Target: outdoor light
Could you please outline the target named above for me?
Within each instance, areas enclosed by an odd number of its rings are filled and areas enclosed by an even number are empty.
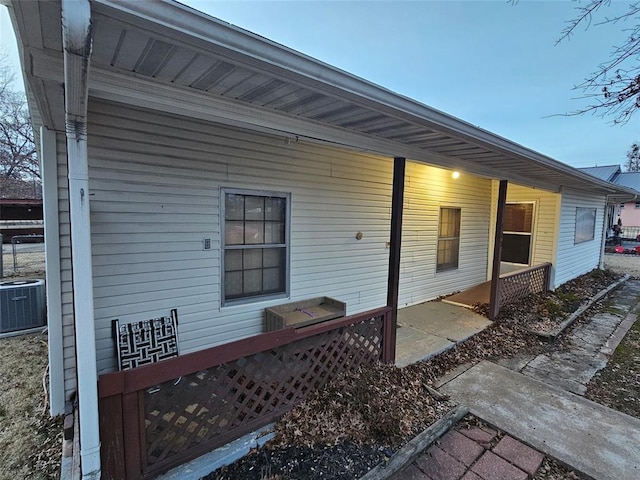
[[[461,174],[457,171],[453,171],[452,174],[452,178],[454,179],[458,179],[460,175]]]

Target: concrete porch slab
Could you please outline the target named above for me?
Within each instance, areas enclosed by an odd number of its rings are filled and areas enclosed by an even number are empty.
[[[396,348],[396,365],[402,367],[436,355],[452,347],[457,343],[463,341],[487,327],[491,322],[484,317],[475,313],[469,309],[440,302],[435,301],[404,308],[398,311],[398,323],[400,327],[397,331]]]

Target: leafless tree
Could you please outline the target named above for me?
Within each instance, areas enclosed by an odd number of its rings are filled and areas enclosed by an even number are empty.
[[[626,123],[640,106],[640,2],[630,2],[625,13],[615,16],[607,16],[605,9],[611,4],[611,0],[590,0],[576,5],[577,16],[566,23],[567,27],[563,30],[557,44],[568,39],[576,32],[577,27],[591,28],[607,24],[620,24],[625,35],[625,42],[618,46],[613,46],[609,58],[598,66],[596,70],[583,82],[573,87],[583,92],[585,98],[589,99],[590,105],[571,114],[583,114],[589,112],[612,118],[614,124]]]
[[[627,160],[624,166],[626,171],[633,172],[640,172],[640,143],[634,142],[626,154]]]
[[[0,56],[0,177],[4,177],[32,182],[40,177],[39,165],[34,140],[33,130],[28,111],[24,93],[14,90],[13,85],[14,76],[7,65],[6,58]]]

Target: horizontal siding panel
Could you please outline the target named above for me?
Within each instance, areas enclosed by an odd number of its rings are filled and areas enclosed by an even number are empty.
[[[555,288],[570,280],[591,270],[598,267],[600,259],[602,244],[602,237],[604,225],[604,208],[606,200],[604,196],[584,193],[567,189],[562,193],[561,216],[559,239],[558,243],[557,262],[553,284]],[[592,208],[596,209],[596,217],[594,239],[590,241],[574,244],[576,209],[579,207]]]
[[[482,283],[486,279],[487,271],[489,236],[489,224],[491,208],[491,181],[463,174],[455,181],[449,171],[417,164],[409,162],[406,169],[405,198],[404,204],[399,303],[403,306],[419,303]],[[443,272],[436,272],[436,263],[439,215],[441,207],[461,208],[461,221],[459,265],[457,269]]]
[[[220,243],[219,193],[221,187],[287,192],[291,193],[291,300],[324,294],[350,299],[350,313],[385,304],[388,261],[392,160],[315,145],[293,142],[288,146],[282,139],[93,101],[90,108],[89,144],[95,310],[99,367],[102,372],[114,368],[111,319],[120,318],[124,323],[167,314],[171,308],[179,308],[182,351],[191,351],[261,333],[264,307],[290,301],[286,299],[220,308]],[[212,239],[212,251],[202,251],[202,238]],[[358,243],[354,236],[361,229],[366,239]],[[348,267],[349,275],[337,274]]]

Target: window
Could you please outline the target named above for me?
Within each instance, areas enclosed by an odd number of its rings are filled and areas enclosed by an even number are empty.
[[[440,214],[439,233],[438,238],[437,259],[436,272],[458,268],[460,233],[461,208],[440,208]]]
[[[640,209],[640,202],[635,202],[635,207],[636,209]]]
[[[576,224],[574,242],[576,244],[592,240],[594,239],[596,215],[596,208],[588,208],[576,207]]]
[[[625,205],[626,204],[622,203],[619,205],[620,209],[624,209]]]
[[[503,231],[502,254],[501,260],[505,262],[526,265],[530,265],[530,258],[532,235],[534,212],[534,203],[506,203],[505,208]]]
[[[222,299],[223,305],[231,303],[240,303],[246,300],[285,295],[288,293],[289,236],[288,232],[289,216],[289,194],[222,190],[224,201],[221,211],[223,243],[223,268]]]

